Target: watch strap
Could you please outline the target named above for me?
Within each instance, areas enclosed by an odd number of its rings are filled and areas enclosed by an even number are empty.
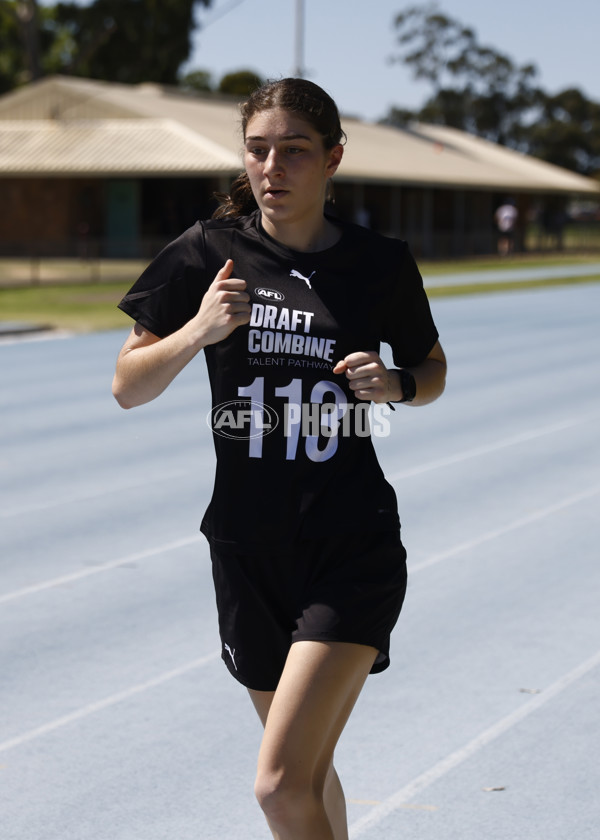
[[[416,395],[416,382],[414,376],[406,369],[399,369],[398,371],[403,397],[398,401],[402,403],[407,402],[412,402]]]

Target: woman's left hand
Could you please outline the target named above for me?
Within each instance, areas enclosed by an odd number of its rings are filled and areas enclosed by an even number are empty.
[[[400,399],[402,395],[397,371],[387,369],[378,353],[374,351],[354,352],[337,362],[333,370],[334,375],[344,373],[349,381],[349,386],[358,399],[372,401],[376,403],[383,403]]]

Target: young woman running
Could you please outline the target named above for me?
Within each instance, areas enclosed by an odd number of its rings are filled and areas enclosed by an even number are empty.
[[[383,476],[361,411],[372,402],[423,405],[436,399],[444,389],[446,363],[417,268],[405,243],[329,217],[324,212],[329,182],[342,162],[344,137],[335,103],[320,87],[302,79],[285,79],[260,87],[242,107],[245,170],[211,220],[197,223],[159,254],[119,305],[137,322],[119,354],[113,388],[116,399],[126,409],[155,399],[203,348],[213,395],[212,419],[217,460],[214,491],[201,527],[210,545],[224,661],[232,675],[247,688],[264,727],[254,791],[277,840],[348,840],[344,794],[333,765],[334,749],[368,675],[388,667],[390,634],[399,616],[406,588],[406,568],[395,495]],[[387,369],[379,355],[380,342],[390,344],[397,369]]]

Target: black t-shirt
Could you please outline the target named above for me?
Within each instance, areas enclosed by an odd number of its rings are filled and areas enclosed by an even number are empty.
[[[245,544],[284,543],[299,537],[315,538],[347,531],[378,531],[399,528],[396,496],[378,464],[365,417],[369,404],[355,399],[345,376],[331,373],[337,361],[355,351],[380,350],[380,342],[390,344],[397,367],[411,367],[425,359],[438,337],[417,267],[405,242],[381,236],[357,225],[341,224],[341,237],[335,245],[321,252],[298,252],[285,247],[264,233],[258,211],[240,219],[198,222],[158,255],[118,306],[145,328],[162,338],[179,329],[197,313],[204,293],[229,257],[235,262],[232,276],[245,279],[252,304],[251,322],[234,330],[228,338],[204,349],[212,391],[211,423],[217,459],[213,497],[202,522],[202,530],[209,539]]]

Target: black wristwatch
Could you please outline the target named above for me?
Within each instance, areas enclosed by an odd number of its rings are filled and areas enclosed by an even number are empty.
[[[402,403],[411,402],[415,399],[416,393],[416,382],[414,377],[407,369],[399,369],[398,371],[400,379],[401,389],[403,394],[402,399],[398,401]]]

